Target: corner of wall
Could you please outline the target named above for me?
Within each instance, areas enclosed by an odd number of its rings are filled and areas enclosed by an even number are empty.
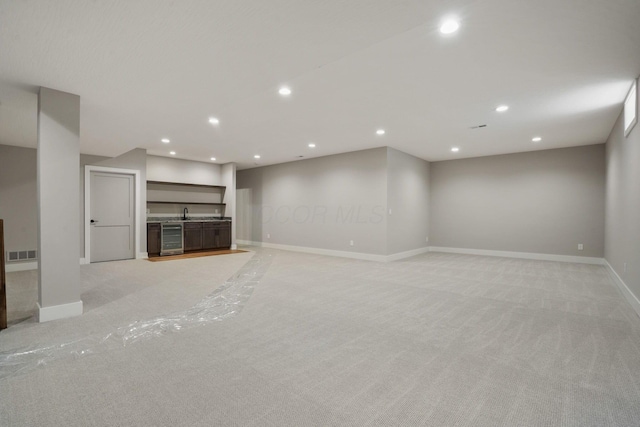
[[[387,147],[387,153],[386,210],[387,214],[386,253],[389,257],[414,251],[421,251],[428,247],[429,223],[430,211],[429,213],[430,184],[429,173],[430,165],[427,161],[391,147]]]
[[[640,215],[640,150],[640,125],[636,124],[629,134],[625,136],[624,127],[624,108],[614,125],[606,143],[606,177],[604,249],[604,256],[610,273],[621,292],[640,316],[640,226],[637,220]]]

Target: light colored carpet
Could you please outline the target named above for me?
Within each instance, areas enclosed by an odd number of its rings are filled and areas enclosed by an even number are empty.
[[[620,295],[602,266],[433,253],[385,264],[270,250],[274,254],[270,266],[241,313],[233,318],[88,356],[63,359],[0,381],[0,426],[62,425],[69,426],[208,426],[212,425],[263,426],[339,425],[344,426],[390,425],[465,426],[638,426],[640,418],[640,320]],[[40,325],[30,321],[19,323],[0,333],[0,351],[31,345],[60,342],[90,334],[106,333],[131,321],[190,307],[239,269],[252,253],[157,263],[138,261],[97,264],[83,267],[85,316]]]
[[[171,260],[184,259],[201,257],[212,256],[225,255],[239,253],[243,253],[247,251],[241,250],[212,250],[210,251],[191,252],[177,255],[158,256],[152,256],[148,258],[148,261],[154,262],[171,261]]]
[[[37,288],[38,273],[36,269],[30,271],[26,271],[7,273],[6,275],[8,283],[6,288],[8,313],[7,314],[8,325],[10,326],[28,319],[33,316],[37,309],[38,287]]]

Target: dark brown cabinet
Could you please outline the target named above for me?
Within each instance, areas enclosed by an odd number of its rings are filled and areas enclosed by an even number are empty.
[[[214,250],[219,249],[229,249],[231,246],[231,222],[227,221],[216,221],[212,222],[184,222],[183,231],[184,251]],[[147,226],[147,251],[150,256],[159,256],[161,251],[161,232],[162,228],[160,223],[149,223]]]
[[[228,222],[223,225],[221,225],[220,230],[220,238],[219,242],[220,244],[220,248],[227,248],[227,249],[231,247],[231,226],[229,222]]]
[[[203,225],[203,249],[228,249],[231,245],[231,227],[229,222],[205,222]]]
[[[203,223],[199,222],[188,222],[184,224],[184,251],[203,250]]]
[[[202,233],[203,241],[203,249],[207,250],[219,248],[217,236],[219,235],[217,224],[213,223],[203,223],[203,229]]]
[[[151,223],[147,225],[147,251],[149,255],[159,255],[161,250],[161,224],[157,223]]]

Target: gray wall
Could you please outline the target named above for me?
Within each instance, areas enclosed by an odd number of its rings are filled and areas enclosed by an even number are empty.
[[[37,186],[36,181],[37,169],[37,153],[36,149],[0,145],[0,218],[4,219],[5,245],[5,250],[9,251],[22,250],[37,250]]]
[[[387,171],[388,175],[387,194],[387,207],[392,212],[388,216],[388,225],[387,254],[393,254],[421,248],[428,246],[426,239],[429,234],[429,162],[423,160],[389,147],[387,153]]]
[[[224,185],[221,173],[222,167],[217,164],[185,160],[155,156],[147,156],[147,179],[151,181],[162,181],[182,183],[209,185]]]
[[[238,196],[245,201],[238,200],[237,239],[378,254],[392,254],[425,246],[424,239],[428,234],[431,246],[438,246],[576,255],[600,257],[604,255],[604,149],[601,145],[432,163],[428,163],[393,149],[383,148],[238,171]],[[619,122],[608,143],[607,212],[607,258],[622,277],[636,274],[633,283],[638,283],[639,251],[634,234],[623,230],[636,228],[638,189],[632,186],[640,182],[639,172],[638,131],[634,130],[627,140],[621,135]],[[35,247],[35,167],[36,149],[0,146],[0,213],[12,227],[7,230],[7,248],[24,249]],[[147,156],[147,179],[214,184],[222,184],[220,165]],[[82,155],[81,164],[96,164],[106,158]],[[424,171],[430,169],[431,182],[424,182]],[[577,243],[585,244],[584,251],[576,251]],[[282,207],[278,218],[274,217],[274,208]],[[623,262],[628,262],[628,273],[623,273]],[[247,204],[251,205],[250,212],[243,211]],[[298,209],[293,219],[291,207]],[[347,246],[352,238],[356,246]],[[386,216],[388,207],[393,215]]]
[[[253,191],[251,188],[236,188],[236,239],[243,241],[253,241],[253,213],[252,215]]]
[[[623,114],[616,123],[607,143],[607,177],[605,258],[635,296],[640,299],[640,125],[636,125],[627,138],[624,137],[623,126]]]
[[[36,179],[37,149],[0,145],[0,218],[5,219],[5,244],[6,250],[18,250],[37,249],[37,198]],[[84,165],[97,163],[108,158],[100,156],[80,155],[80,167],[79,171],[80,187],[79,191],[80,203],[78,207],[81,220],[79,241],[80,247],[80,257],[84,257],[84,225],[81,221],[84,217]]]
[[[602,257],[604,252],[605,145],[588,146],[438,162],[431,163],[431,206],[430,241],[432,246],[597,257]],[[584,245],[584,251],[576,250],[579,243]]]
[[[246,221],[242,221],[238,233],[240,239],[270,243],[372,254],[386,254],[386,238],[387,148],[373,149],[239,171],[237,175],[237,187],[243,195],[250,195],[251,206],[238,207],[245,219],[249,209],[251,217],[250,237],[246,229]],[[354,240],[354,246],[350,246],[349,240]]]

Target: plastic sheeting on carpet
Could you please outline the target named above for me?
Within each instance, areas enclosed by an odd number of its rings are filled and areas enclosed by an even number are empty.
[[[67,357],[79,357],[99,353],[188,328],[200,326],[223,320],[236,315],[241,311],[270,265],[272,255],[264,251],[259,251],[248,262],[222,285],[191,308],[184,311],[133,322],[104,336],[91,336],[72,341],[51,345],[35,345],[8,351],[0,352],[0,380]]]

